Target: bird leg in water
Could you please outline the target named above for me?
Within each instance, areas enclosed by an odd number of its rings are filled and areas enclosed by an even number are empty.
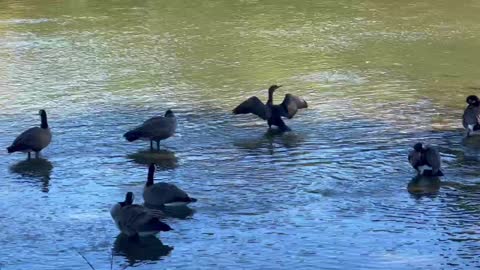
[[[27,159],[30,160],[31,158],[31,153],[29,152],[27,152],[28,156]]]
[[[157,151],[161,150],[160,149],[160,140],[158,140],[157,143]]]
[[[150,151],[153,151],[153,142],[154,141],[150,140]]]

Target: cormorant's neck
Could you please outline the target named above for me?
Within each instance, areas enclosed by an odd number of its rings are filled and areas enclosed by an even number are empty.
[[[272,105],[273,103],[273,91],[269,91],[268,94],[268,98],[267,103],[268,105]]]
[[[46,129],[50,126],[48,126],[47,118],[46,114],[41,114],[41,128]]]

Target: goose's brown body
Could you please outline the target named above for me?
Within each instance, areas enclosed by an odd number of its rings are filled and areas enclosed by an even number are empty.
[[[23,152],[28,153],[28,157],[30,158],[30,153],[35,152],[38,158],[38,153],[50,144],[52,136],[48,124],[47,119],[47,115],[44,109],[39,111],[41,119],[41,123],[40,127],[34,127],[27,130],[22,133],[13,141],[12,145],[7,148],[8,153],[19,152]]]

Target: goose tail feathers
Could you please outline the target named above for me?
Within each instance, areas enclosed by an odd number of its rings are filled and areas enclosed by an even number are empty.
[[[148,225],[152,226],[154,230],[163,231],[165,231],[163,232],[174,230],[169,225],[157,219],[152,219]]]

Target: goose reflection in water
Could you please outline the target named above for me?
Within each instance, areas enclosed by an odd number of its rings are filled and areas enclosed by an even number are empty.
[[[42,158],[36,159],[24,160],[15,164],[10,167],[10,171],[14,173],[19,174],[26,179],[21,179],[27,182],[31,182],[31,178],[36,178],[40,180],[42,184],[42,192],[49,192],[49,185],[50,177],[53,167],[52,163],[46,159]]]
[[[175,169],[178,165],[178,160],[175,155],[175,152],[168,150],[162,149],[164,150],[152,151],[148,151],[142,150],[132,154],[129,154],[127,157],[137,163],[147,165],[152,164],[156,164],[158,170],[168,170]]]
[[[173,247],[163,244],[161,240],[154,236],[143,237],[138,241],[133,242],[129,240],[127,236],[123,234],[119,234],[116,239],[114,243],[113,250],[113,256],[120,256],[126,258],[128,262],[128,266],[134,266],[142,263],[143,262],[158,261],[163,257],[169,255],[173,249]]]
[[[480,135],[476,135],[474,136],[466,137],[462,138],[462,144],[469,149],[472,149],[477,151],[480,150]]]
[[[407,189],[410,194],[418,196],[429,195],[433,195],[437,194],[440,188],[441,184],[440,178],[438,177],[416,175],[408,184]]]

